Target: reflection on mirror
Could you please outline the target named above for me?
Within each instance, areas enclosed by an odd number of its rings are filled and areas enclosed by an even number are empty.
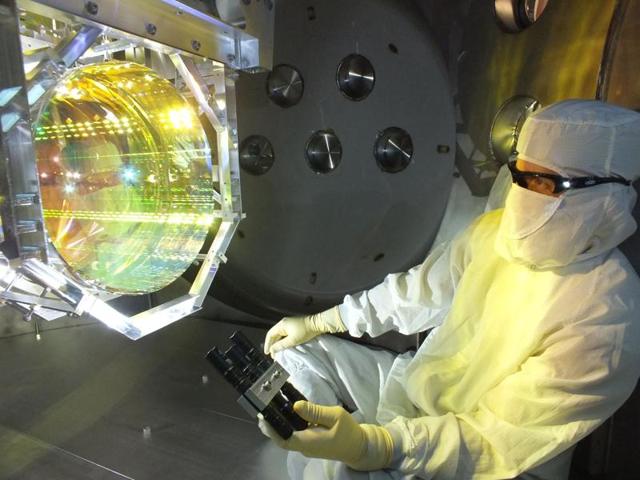
[[[46,228],[49,238],[59,255],[80,278],[114,292],[131,294],[155,291],[169,284],[185,271],[199,252],[214,219],[212,168],[211,152],[202,126],[194,110],[170,83],[142,65],[122,62],[108,62],[70,70],[44,101],[33,129]]]

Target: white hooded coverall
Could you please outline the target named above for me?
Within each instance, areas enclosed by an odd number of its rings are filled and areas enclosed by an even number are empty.
[[[375,472],[356,472],[339,463],[290,454],[289,471],[292,478],[327,479],[368,478],[509,479],[528,471],[533,479],[566,479],[570,448],[615,412],[633,391],[640,373],[640,322],[638,318],[640,280],[616,246],[636,229],[630,213],[636,198],[632,186],[606,184],[570,191],[541,208],[546,218],[523,236],[501,220],[523,208],[514,185],[507,199],[506,208],[484,214],[450,244],[436,247],[422,264],[405,273],[387,275],[383,283],[367,291],[346,297],[339,307],[341,318],[352,337],[367,333],[374,337],[391,330],[412,334],[435,327],[416,353],[396,356],[325,335],[275,356],[292,375],[291,380],[311,401],[325,404],[343,402],[364,422],[381,424],[391,432],[395,448],[392,469]],[[517,145],[523,158],[566,175],[580,174],[639,176],[640,115],[598,102],[568,100],[542,110],[528,120]],[[584,155],[599,155],[585,171],[578,168],[585,163]],[[553,159],[554,142],[562,146],[562,159]],[[626,128],[635,128],[636,143],[625,136]],[[525,240],[535,234],[542,236],[529,246]],[[545,143],[545,158],[538,158],[541,141]],[[567,242],[580,247],[573,251],[562,247]],[[591,139],[586,149],[579,136]]]

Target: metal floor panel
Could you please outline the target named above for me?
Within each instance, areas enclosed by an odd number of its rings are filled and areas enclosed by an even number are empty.
[[[44,332],[39,343],[32,334],[0,339],[0,479],[7,479],[155,479],[243,479],[280,480],[286,478],[285,455],[262,436],[254,423],[236,403],[237,396],[202,357],[213,344],[224,345],[236,326],[199,319],[187,319],[135,343],[99,325],[94,324]],[[242,328],[256,343],[263,340],[264,330]],[[146,439],[142,432],[145,427],[150,427],[150,434]]]

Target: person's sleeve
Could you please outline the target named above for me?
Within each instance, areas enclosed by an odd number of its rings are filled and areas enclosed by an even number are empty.
[[[396,273],[387,275],[383,282],[369,290],[352,295],[347,295],[339,307],[340,316],[351,336],[358,337],[366,333],[374,337],[393,330],[405,334],[413,334],[439,325],[443,320],[452,302],[456,288],[468,261],[466,250],[471,227],[451,241],[440,245],[433,249],[423,263],[404,273]]]
[[[485,394],[473,410],[466,413],[414,418],[398,417],[386,426],[394,441],[395,450],[393,467],[408,475],[415,474],[421,478],[492,479],[512,478],[555,457],[587,435],[617,410],[632,392],[637,382],[640,362],[637,344],[640,339],[636,328],[624,322],[607,325],[587,321],[580,329],[566,327],[550,335],[545,344],[550,344],[528,358],[519,369]]]

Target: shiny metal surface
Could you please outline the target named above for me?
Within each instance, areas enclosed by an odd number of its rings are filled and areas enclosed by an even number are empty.
[[[7,1],[0,4],[0,43],[2,50],[2,64],[0,68],[0,191],[0,213],[4,239],[4,253],[10,258],[21,256],[36,256],[45,260],[48,255],[43,223],[42,207],[39,200],[38,182],[32,138],[28,99],[22,61],[17,8],[14,1]],[[24,223],[36,226],[23,233],[19,231],[19,225]]]
[[[268,74],[267,81],[267,89],[269,98],[277,105],[284,108],[290,107],[299,103],[304,93],[304,81],[299,71],[289,65],[281,64],[275,66],[272,71]]]
[[[257,426],[235,402],[237,395],[202,357],[213,343],[229,336],[238,326],[196,319],[189,319],[140,342],[133,343],[102,326],[86,324],[73,328],[43,331],[39,342],[32,334],[0,339],[0,362],[4,367],[0,372],[0,476],[4,480],[121,480],[125,479],[188,480],[282,480],[287,478],[285,454],[260,433]],[[264,330],[244,328],[244,332],[254,341],[259,342],[264,338]]]
[[[363,56],[358,54],[351,54],[344,58],[338,66],[336,74],[336,80],[341,93],[350,100],[357,101],[363,100],[373,91],[375,84],[375,69],[369,60]]]
[[[517,8],[517,4],[519,0],[495,0],[494,8],[496,17],[501,26],[508,32],[512,33],[516,33],[522,30],[524,27]]]
[[[338,137],[332,130],[321,130],[313,133],[307,143],[305,150],[305,156],[310,167],[315,173],[324,174],[330,173],[338,167],[342,159],[342,146]]]
[[[246,138],[241,144],[239,156],[241,168],[247,172],[254,175],[262,175],[269,171],[275,161],[275,154],[272,145],[266,137],[259,135],[253,135]]]
[[[410,163],[413,156],[413,143],[411,137],[408,132],[398,127],[389,127],[378,134],[374,147],[374,156],[379,167],[384,171],[390,173],[397,173],[405,169]]]
[[[273,29],[275,8],[274,7],[276,0],[255,1],[223,0],[214,0],[215,8],[219,17],[225,22],[239,28],[260,39],[259,45],[246,43],[243,49],[252,48],[259,49],[261,68],[271,69],[273,60],[273,37],[274,33]]]
[[[380,281],[389,271],[401,271],[421,261],[433,241],[444,211],[452,181],[455,134],[455,120],[447,77],[439,53],[430,37],[428,25],[412,2],[381,0],[350,2],[327,0],[310,6],[295,0],[284,0],[277,2],[275,63],[294,66],[304,79],[304,95],[296,106],[283,109],[269,100],[265,87],[268,74],[241,75],[238,84],[238,100],[240,143],[252,135],[263,135],[271,141],[277,159],[266,175],[242,175],[243,202],[247,217],[239,226],[212,290],[214,296],[243,311],[275,318],[285,313],[318,311],[340,301],[347,292],[359,291]],[[401,174],[389,175],[378,167],[372,153],[377,133],[390,126],[398,126],[410,133],[414,145],[413,161]],[[336,68],[347,55],[356,52],[368,59],[375,68],[375,87],[364,101],[351,102],[342,95],[336,84]],[[340,164],[328,174],[316,174],[305,157],[305,146],[314,132],[330,130],[339,139],[343,153]],[[337,165],[323,139],[312,152],[322,171]]]
[[[60,272],[51,268],[42,262],[36,259],[25,259],[18,269],[18,273],[30,279],[48,289],[63,300],[71,304],[76,304],[80,302],[84,295],[83,287]]]
[[[531,26],[540,18],[547,6],[549,0],[495,0],[494,9],[496,17],[500,25],[506,32],[513,33],[517,33]]]
[[[221,262],[227,261],[225,254],[239,222],[243,218],[240,187],[235,89],[236,74],[220,64],[213,64],[211,73],[213,92],[208,92],[201,76],[192,59],[173,54],[171,59],[198,103],[201,109],[216,131],[219,199],[221,205],[222,217],[218,230],[212,241],[206,256],[199,269],[188,295],[195,298],[194,308],[200,308]]]
[[[523,125],[527,117],[543,106],[535,99],[521,94],[510,99],[500,107],[493,121],[490,131],[490,151],[492,156],[502,164],[507,163],[510,157],[515,151],[518,138]]]
[[[94,2],[87,2],[67,0],[20,0],[20,6],[31,11],[72,23],[80,21],[107,26],[148,40],[155,43],[228,64],[234,68],[244,68],[269,67],[268,51],[263,54],[264,64],[261,62],[261,51],[258,39],[251,34],[226,24],[222,21],[190,7],[177,0],[138,0],[134,2],[121,0],[102,0]],[[268,23],[274,21],[271,12],[261,8],[259,12],[263,17],[260,24],[265,26],[261,31],[268,32]]]
[[[54,48],[49,49],[42,60],[33,67],[26,76],[29,104],[33,107],[42,96],[46,94],[48,90],[54,86],[63,75],[66,69],[71,67],[92,45],[103,31],[102,28],[93,26],[84,26],[76,33],[70,35],[57,44]]]
[[[251,388],[243,394],[250,400],[253,405],[261,410],[268,406],[269,404],[287,381],[289,377],[289,373],[279,364],[275,361],[253,384]]]

